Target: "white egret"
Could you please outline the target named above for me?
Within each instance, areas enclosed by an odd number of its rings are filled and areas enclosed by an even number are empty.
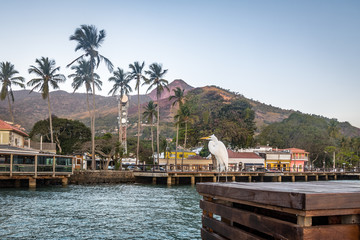
[[[212,136],[200,138],[203,139],[209,140],[208,148],[209,148],[210,153],[214,155],[216,159],[217,163],[217,166],[219,173],[225,171],[226,173],[226,181],[227,181],[228,161],[228,153],[226,148],[223,142],[219,141],[215,135],[213,134]],[[218,177],[218,182],[219,180],[219,175]]]

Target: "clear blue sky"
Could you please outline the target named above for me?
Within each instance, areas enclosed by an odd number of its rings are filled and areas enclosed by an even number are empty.
[[[145,61],[147,66],[154,62],[162,63],[164,68],[168,69],[167,79],[171,82],[175,79],[182,79],[194,87],[214,85],[240,93],[249,98],[286,109],[292,109],[349,122],[360,128],[360,80],[360,1],[332,0],[284,1],[252,0],[245,1],[213,0],[200,1],[192,0],[111,1],[71,0],[54,1],[44,0],[14,0],[10,1],[0,0],[1,14],[0,61],[10,61],[26,80],[32,79],[27,72],[29,65],[35,64],[35,59],[43,56],[55,59],[63,74],[67,75],[72,72],[64,67],[83,52],[74,52],[76,42],[69,42],[69,36],[82,24],[94,24],[99,30],[105,29],[107,36],[100,52],[111,60],[115,66],[128,70],[128,64],[137,61]],[[104,83],[102,95],[107,95],[111,87],[107,80],[112,75],[102,66],[97,70]],[[71,80],[68,80],[60,89],[71,91]]]

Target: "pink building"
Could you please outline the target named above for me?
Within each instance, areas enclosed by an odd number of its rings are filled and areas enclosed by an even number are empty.
[[[286,148],[288,149],[283,149],[289,151],[291,155],[290,170],[292,172],[302,172],[304,171],[304,167],[307,163],[309,159],[309,152],[304,151],[306,150],[295,148]]]

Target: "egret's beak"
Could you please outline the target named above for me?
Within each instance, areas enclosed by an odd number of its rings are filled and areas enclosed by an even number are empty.
[[[199,139],[209,140],[210,139],[210,135],[209,137],[203,137]]]

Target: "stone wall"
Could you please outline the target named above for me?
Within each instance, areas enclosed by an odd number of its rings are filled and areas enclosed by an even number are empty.
[[[88,171],[74,171],[74,173],[69,179],[69,184],[93,184],[110,183],[114,184],[115,183],[126,183],[135,182],[135,178],[132,171],[116,171],[112,170],[106,171],[92,171],[86,170]]]

